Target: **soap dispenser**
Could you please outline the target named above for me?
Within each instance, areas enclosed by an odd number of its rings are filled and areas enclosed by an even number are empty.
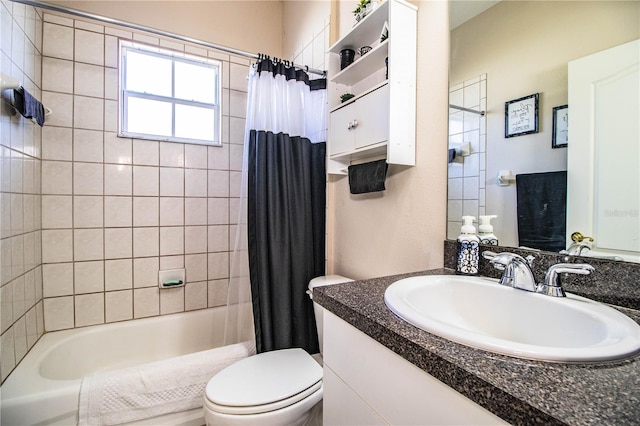
[[[472,225],[476,217],[470,216],[463,216],[462,219],[463,224],[461,228],[461,233],[457,239],[457,258],[456,273],[464,275],[477,275],[479,271],[479,248],[480,240],[476,234],[476,228]]]
[[[498,217],[495,215],[481,215],[479,217],[478,236],[480,240],[480,244],[487,245],[491,245],[498,246],[498,241],[497,237],[493,234],[493,227],[490,220]]]

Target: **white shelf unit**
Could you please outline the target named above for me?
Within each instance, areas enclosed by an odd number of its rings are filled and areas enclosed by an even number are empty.
[[[417,7],[403,0],[386,0],[359,22],[343,37],[330,48],[329,80],[337,93],[352,93],[356,96],[347,102],[330,106],[330,115],[328,153],[328,172],[332,174],[346,174],[348,165],[386,157],[388,164],[415,165],[416,80],[417,20]],[[364,46],[371,46],[372,50],[357,59],[343,70],[339,69],[341,49],[357,50]],[[380,43],[380,37],[385,24],[388,29],[388,38]],[[388,57],[388,66],[384,61]]]

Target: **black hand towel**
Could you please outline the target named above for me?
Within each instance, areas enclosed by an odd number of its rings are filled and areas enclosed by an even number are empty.
[[[382,191],[385,190],[385,182],[388,165],[385,160],[380,160],[372,162],[356,165],[352,165],[348,167],[350,191],[353,194],[358,194]]]
[[[453,162],[456,157],[456,150],[454,149],[449,149],[448,152],[448,163],[449,163]]]
[[[522,174],[516,175],[518,228],[519,244],[527,247],[557,252],[566,248],[566,207],[567,175],[566,171],[540,173]]]
[[[45,112],[43,104],[35,98],[23,88],[18,89],[14,89],[14,105],[18,112],[26,118],[33,118],[41,128],[44,124],[45,118]]]

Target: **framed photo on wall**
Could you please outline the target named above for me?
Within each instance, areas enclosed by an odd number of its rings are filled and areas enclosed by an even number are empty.
[[[552,143],[552,148],[562,148],[568,146],[568,105],[564,105],[562,106],[558,106],[553,108],[553,120]]]
[[[524,135],[534,133],[538,133],[538,119],[539,93],[535,93],[521,98],[505,102],[505,138]]]

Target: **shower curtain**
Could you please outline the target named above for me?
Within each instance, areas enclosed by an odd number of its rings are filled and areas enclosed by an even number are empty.
[[[311,353],[318,353],[318,343],[312,304],[306,293],[308,282],[313,278],[324,274],[326,185],[325,164],[327,116],[326,79],[311,80],[305,72],[282,62],[263,59],[250,67],[247,107],[241,204],[246,210],[246,216],[241,213],[240,228],[246,226],[246,233],[239,229],[237,245],[241,247],[246,236],[248,264],[243,267],[241,260],[232,262],[232,275],[243,276],[250,282],[250,290],[256,346],[258,353],[284,348],[299,347]],[[230,288],[230,298],[245,299],[247,291],[240,285]]]

